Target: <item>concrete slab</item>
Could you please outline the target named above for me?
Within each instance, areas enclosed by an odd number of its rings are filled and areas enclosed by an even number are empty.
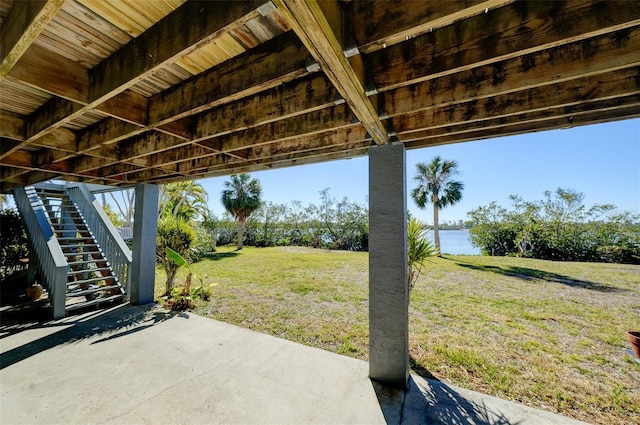
[[[290,424],[314,423],[329,424],[483,424],[487,423],[518,424],[579,424],[570,419],[412,375],[408,392],[387,388],[368,380],[368,366],[366,362],[305,346],[191,314],[170,314],[153,306],[135,306],[124,305],[105,312],[94,312],[54,321],[16,324],[0,314],[0,423],[5,424],[262,424],[267,423]]]

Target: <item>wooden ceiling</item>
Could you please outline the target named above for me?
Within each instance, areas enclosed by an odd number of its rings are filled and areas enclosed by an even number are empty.
[[[375,144],[404,143],[408,149],[631,118],[640,116],[640,1],[547,1],[473,0],[425,1],[334,1],[294,0],[206,2],[175,0],[59,0],[37,1],[0,0],[0,191],[53,178],[119,186],[143,182],[160,183],[290,166],[364,155]]]

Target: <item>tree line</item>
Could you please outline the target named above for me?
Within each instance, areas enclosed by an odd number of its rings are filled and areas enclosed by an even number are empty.
[[[555,192],[545,191],[543,200],[525,201],[519,196],[511,196],[512,208],[507,209],[494,202],[476,209],[468,213],[473,225],[470,230],[472,244],[480,249],[484,255],[504,256],[508,255],[550,260],[627,263],[640,264],[640,216],[625,212],[619,213],[613,204],[596,204],[590,207],[583,205],[584,194],[570,189],[558,188]]]
[[[340,200],[331,196],[330,189],[326,188],[319,193],[320,203],[303,206],[300,201],[295,200],[288,204],[279,204],[271,202],[263,202],[246,220],[243,225],[243,236],[245,245],[260,247],[281,246],[299,246],[356,251],[368,251],[368,209],[365,205],[349,201],[346,197]],[[232,214],[226,212],[222,217],[209,219],[205,225],[220,246],[230,244],[238,239],[238,227]]]

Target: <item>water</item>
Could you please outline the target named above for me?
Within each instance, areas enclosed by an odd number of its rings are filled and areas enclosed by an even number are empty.
[[[479,249],[472,246],[469,238],[469,230],[440,230],[439,233],[440,237],[441,253],[445,254],[464,255],[480,255],[481,253]],[[433,240],[433,235],[431,230],[429,233],[429,237]]]

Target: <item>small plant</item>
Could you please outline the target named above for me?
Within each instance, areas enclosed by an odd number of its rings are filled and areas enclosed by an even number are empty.
[[[203,278],[198,278],[200,285],[196,287],[192,290],[191,287],[194,274],[188,262],[178,253],[167,247],[165,249],[166,257],[174,262],[179,267],[186,267],[189,272],[186,278],[183,287],[174,287],[168,294],[161,298],[165,306],[172,311],[181,311],[195,308],[194,300],[201,299],[204,301],[209,301],[212,295],[212,288],[218,284],[214,283],[205,286]]]
[[[408,274],[409,290],[413,289],[416,281],[423,271],[424,263],[428,257],[437,255],[436,249],[427,236],[428,229],[426,225],[415,218],[411,218],[408,223],[407,228]]]

